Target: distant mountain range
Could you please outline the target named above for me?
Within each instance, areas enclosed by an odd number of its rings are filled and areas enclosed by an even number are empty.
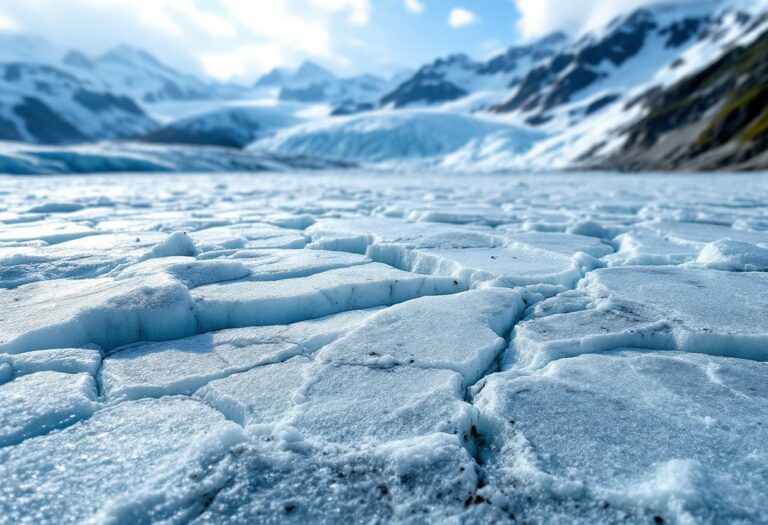
[[[756,4],[739,1],[705,0],[640,9],[616,19],[606,26],[573,39],[558,33],[511,48],[486,61],[477,61],[461,54],[444,57],[390,80],[371,75],[342,78],[310,61],[295,69],[274,69],[251,86],[222,84],[175,71],[140,49],[122,46],[95,58],[76,51],[61,52],[44,40],[27,36],[0,36],[0,140],[50,144],[64,144],[126,139],[167,144],[210,145],[331,160],[406,169],[426,166],[465,171],[580,169],[662,170],[766,169],[768,160],[768,14]],[[169,118],[157,108],[185,109]]]

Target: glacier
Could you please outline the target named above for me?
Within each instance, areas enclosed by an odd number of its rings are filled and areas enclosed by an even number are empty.
[[[585,173],[484,175],[346,170],[300,171],[286,165],[291,172],[0,176],[0,524],[21,523],[548,523],[758,524],[766,522],[768,411],[768,182],[764,175],[690,175]],[[392,122],[407,132],[413,118],[444,119],[437,111],[418,109]]]

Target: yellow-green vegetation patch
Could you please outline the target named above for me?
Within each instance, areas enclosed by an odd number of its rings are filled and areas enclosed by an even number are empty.
[[[739,137],[739,140],[747,142],[755,141],[764,134],[768,133],[768,108],[761,113]]]

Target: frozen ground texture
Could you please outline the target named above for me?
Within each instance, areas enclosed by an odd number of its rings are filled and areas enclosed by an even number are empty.
[[[0,523],[379,523],[768,523],[768,273],[768,180],[761,176],[625,176],[593,175],[466,177],[324,175],[112,176],[0,179]]]

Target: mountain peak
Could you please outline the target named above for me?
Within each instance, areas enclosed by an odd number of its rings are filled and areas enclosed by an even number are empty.
[[[80,51],[76,50],[70,50],[65,55],[62,60],[64,64],[74,67],[84,69],[92,69],[94,65],[90,58]]]
[[[257,87],[267,87],[278,86],[282,84],[288,78],[288,74],[284,68],[273,68],[272,70],[258,78],[254,85]]]
[[[313,81],[311,82],[332,80],[336,78],[332,73],[316,63],[311,61],[305,61],[297,70],[293,78],[294,81]]]
[[[166,68],[155,57],[143,49],[123,44],[113,48],[102,55],[99,59],[100,61],[113,62],[132,66],[149,65],[156,67]]]

